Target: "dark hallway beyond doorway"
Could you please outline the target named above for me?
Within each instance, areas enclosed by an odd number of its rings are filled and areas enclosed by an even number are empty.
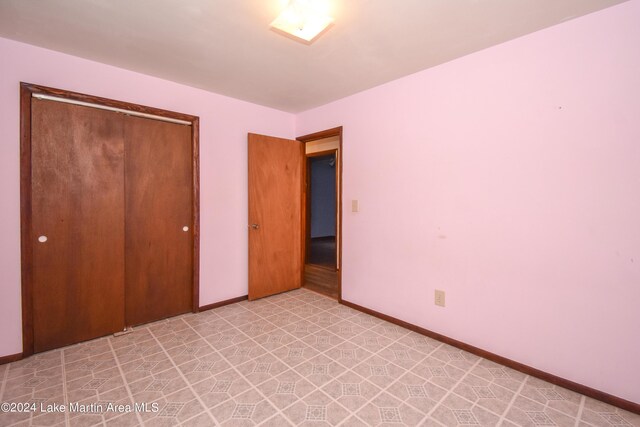
[[[338,299],[338,273],[336,269],[336,241],[335,236],[327,236],[329,237],[314,238],[310,239],[309,253],[307,263],[305,264],[304,283],[305,287],[333,298]]]
[[[308,212],[307,223],[306,258],[304,278],[304,287],[337,299],[339,295],[338,282],[336,237],[337,233],[337,200],[336,196],[337,188],[336,184],[337,180],[336,166],[337,152],[333,152],[307,157],[308,188],[307,201]]]
[[[309,242],[309,253],[307,263],[331,268],[335,270],[336,266],[336,236],[327,236],[325,237],[311,238]]]

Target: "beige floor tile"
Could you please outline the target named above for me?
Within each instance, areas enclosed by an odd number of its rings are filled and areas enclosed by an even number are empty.
[[[57,376],[38,377],[33,375],[26,375],[10,379],[6,381],[3,396],[4,402],[19,401],[25,402],[33,398],[38,399],[46,399],[52,396],[61,395],[63,390],[63,381],[62,370],[60,369]]]
[[[495,384],[472,374],[468,374],[453,390],[455,394],[498,415],[503,415],[507,409],[515,393],[508,389]]]
[[[273,405],[280,410],[284,409],[317,389],[316,386],[307,380],[298,373],[292,370],[288,370],[273,379],[260,384],[257,388],[264,396],[266,396]]]
[[[395,340],[399,339],[408,334],[409,330],[393,324],[386,322],[372,328],[371,330],[385,337]]]
[[[312,303],[304,303],[298,302],[295,306],[289,309],[290,312],[302,318],[309,318],[314,316],[325,311],[322,308],[317,306]]]
[[[346,427],[372,425],[444,426],[467,425],[539,426],[544,425],[594,427],[607,426],[640,426],[640,416],[542,381],[345,306],[313,292],[301,289],[254,301],[246,301],[195,314],[191,313],[137,327],[124,335],[101,338],[32,356],[23,360],[0,366],[2,401],[50,405],[71,402],[95,409],[69,413],[0,413],[0,426],[139,426],[142,420],[145,426],[239,426],[340,425]],[[149,412],[136,412],[131,409],[145,404]],[[107,411],[102,408],[128,408],[128,412]]]
[[[299,322],[303,320],[303,318],[294,314],[290,312],[285,312],[284,313],[282,309],[270,316],[264,318],[278,327],[282,327]]]
[[[142,395],[136,396],[134,399],[136,403],[157,403],[157,411],[152,408],[148,411],[139,413],[145,424],[145,425],[172,426],[192,418],[197,415],[205,411],[205,409],[190,389],[186,388],[179,391],[171,393],[167,390],[162,393],[155,393],[154,397]]]
[[[430,356],[434,358],[439,359],[465,372],[471,369],[480,359],[479,357],[467,352],[445,344],[443,344],[438,349],[433,352]]]
[[[357,416],[369,425],[396,425],[417,426],[426,415],[386,393],[383,393],[372,400],[372,401],[357,412]]]
[[[364,349],[351,341],[346,341],[324,352],[326,356],[336,361],[347,368],[351,368],[363,362],[374,354],[369,351]]]
[[[581,395],[534,378],[528,378],[527,382],[519,394],[540,403],[548,407],[574,417],[578,416],[581,400]]]
[[[204,412],[194,417],[182,422],[179,426],[188,427],[208,427],[214,425],[215,423],[214,419],[208,413]]]
[[[416,375],[410,372],[408,372],[386,389],[388,393],[399,400],[408,404],[426,414],[430,412],[446,394],[447,390],[436,385],[423,378]]]
[[[345,340],[349,340],[360,334],[366,330],[366,329],[348,320],[343,319],[339,322],[328,326],[326,328],[328,331]],[[331,316],[339,319],[342,317],[331,315]]]
[[[220,333],[233,328],[231,324],[219,316],[210,316],[201,320],[198,316],[210,312],[199,313],[197,316],[184,320],[193,330],[201,335],[206,336],[211,335],[216,333]]]
[[[361,312],[356,312],[358,313],[349,318],[350,321],[359,325],[366,329],[371,329],[377,326],[385,324],[384,321],[375,317]]]
[[[279,328],[272,323],[258,316],[256,320],[248,323],[243,324],[239,326],[236,325],[235,327],[250,338],[254,339],[259,336],[275,331],[279,331]]]
[[[329,328],[345,321],[342,317],[324,312],[320,313],[306,319],[309,321],[316,324],[322,328]]]
[[[211,347],[212,348],[217,351],[221,351],[227,348],[238,344],[246,341],[249,337],[237,329],[233,327],[219,332],[215,332],[211,334],[207,335],[202,334],[204,338]]]
[[[255,340],[248,339],[239,343],[223,349],[219,351],[219,354],[228,362],[233,365],[238,366],[241,364],[260,356],[267,354],[269,352],[254,341]]]
[[[640,427],[640,415],[628,412],[591,398],[586,398],[584,408],[582,414],[581,421],[588,423],[594,426],[629,426]]]
[[[402,344],[395,342],[375,354],[405,369],[409,370],[418,364],[417,363],[425,359],[427,357],[422,353]]]
[[[234,369],[229,369],[213,376],[192,386],[193,389],[203,402],[207,408],[212,408],[219,405],[225,401],[245,392],[252,388],[251,384],[247,381]]]
[[[324,352],[340,344],[344,343],[344,339],[332,333],[325,329],[324,329],[300,339],[301,341],[313,348],[319,352]]]
[[[9,365],[11,368],[8,373],[8,378],[14,378],[30,374],[35,375],[40,372],[45,372],[53,370],[62,366],[62,352],[58,350],[51,351],[35,355],[31,357],[14,362]]]
[[[395,341],[388,337],[386,337],[377,333],[372,330],[366,330],[352,339],[350,341],[356,344],[373,353],[375,353],[382,350]]]
[[[373,355],[368,359],[353,368],[353,371],[374,384],[383,389],[390,385],[408,371],[379,356]]]
[[[254,340],[261,346],[269,351],[273,351],[282,346],[293,342],[297,340],[297,338],[289,334],[285,331],[279,328],[274,327],[269,331],[255,337]]]
[[[334,304],[326,311],[331,314],[341,317],[344,319],[350,319],[357,315],[362,313],[358,311],[344,305],[338,304]]]
[[[259,425],[262,427],[283,427],[292,426],[295,424],[293,424],[282,415],[278,414]]]
[[[522,383],[525,379],[526,375],[522,373],[506,367],[484,359],[482,359],[479,364],[474,367],[471,371],[473,374],[487,380],[514,391],[517,391]]]
[[[442,401],[435,409],[431,415],[434,419],[447,426],[468,425],[497,426],[501,416],[492,413],[487,410],[464,399],[458,396],[451,394]]]
[[[154,373],[142,379],[128,384],[129,389],[131,392],[135,401],[145,402],[154,401],[161,398],[166,394],[187,388],[188,384],[177,369],[172,368],[165,371]]]
[[[178,366],[179,371],[186,379],[189,383],[193,384],[214,376],[221,372],[228,370],[232,365],[220,354],[216,352],[213,352],[202,356],[199,356],[192,360]]]
[[[264,399],[262,395],[253,389],[234,397],[211,409],[211,413],[222,425],[241,426],[245,426],[254,425],[265,421],[276,413],[276,410],[270,402]]]
[[[397,342],[407,346],[426,355],[432,354],[435,350],[444,345],[440,342],[435,340],[412,331],[411,330],[408,334],[400,338]]]
[[[86,376],[66,381],[66,389],[68,400],[74,402],[92,398],[100,401],[100,397],[108,391],[120,388],[124,386],[124,382],[120,375],[118,368],[116,366],[106,370],[102,370],[91,372]]]
[[[135,413],[125,413],[109,419],[105,421],[105,425],[109,427],[132,427],[140,425],[139,419]]]
[[[30,412],[6,412],[2,411],[4,412],[0,412],[0,425],[5,426],[10,426],[19,423],[26,422],[28,426],[30,422],[32,415]],[[4,402],[12,402],[9,400],[4,400]],[[19,403],[18,401],[14,403]]]
[[[565,427],[575,426],[576,420],[558,412],[551,410],[540,411],[528,410],[523,410],[513,406],[506,415],[507,420],[512,422],[519,426],[553,426]]]
[[[294,368],[298,373],[304,377],[310,382],[320,387],[339,376],[346,371],[346,368],[330,358],[321,354],[299,365]]]
[[[169,357],[177,366],[197,360],[215,353],[215,350],[211,348],[208,342],[203,339],[198,339],[198,340],[166,350]]]
[[[380,388],[351,371],[348,371],[341,376],[325,385],[322,389],[325,393],[352,412],[356,411],[381,392]]]
[[[283,411],[284,415],[296,425],[301,426],[314,426],[325,425],[334,426],[340,423],[350,416],[350,412],[337,403],[327,395],[319,391],[315,391],[301,399],[287,409]]]
[[[132,331],[122,335],[116,336],[111,336],[107,337],[108,341],[104,340],[104,344],[108,346],[110,344],[116,351],[120,348],[127,347],[144,343],[155,343],[155,341],[149,330],[150,327],[141,327],[135,328]],[[69,360],[66,351],[65,353],[65,359]],[[169,328],[165,325],[162,325],[163,328]],[[161,326],[156,327],[161,329]]]
[[[356,416],[353,416],[344,421],[343,425],[346,427],[366,427],[370,425],[366,423],[360,419]]]
[[[426,379],[435,384],[444,388],[449,389],[453,388],[457,382],[463,378],[466,372],[441,360],[429,356],[420,362],[414,367],[411,370],[412,373]]]
[[[282,361],[291,368],[293,368],[313,358],[317,357],[320,353],[319,351],[309,346],[301,341],[297,340],[286,344],[272,351],[271,353]]]
[[[270,353],[267,353],[238,366],[237,369],[252,385],[256,386],[264,382],[274,378],[290,368],[278,358]]]

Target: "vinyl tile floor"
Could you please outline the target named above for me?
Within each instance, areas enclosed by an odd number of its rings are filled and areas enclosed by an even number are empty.
[[[351,426],[405,425],[436,426],[476,425],[485,426],[640,426],[640,416],[622,410],[537,379],[341,305],[305,288],[251,302],[246,301],[197,314],[188,314],[136,328],[132,333],[118,337],[110,336],[48,352],[0,366],[0,401],[23,412],[0,412],[0,426],[136,426],[202,426],[219,425],[242,426],[334,425]]]

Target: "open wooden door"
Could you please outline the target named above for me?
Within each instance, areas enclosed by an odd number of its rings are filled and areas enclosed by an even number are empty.
[[[248,135],[249,251],[249,278],[248,295],[251,300],[302,287],[302,235],[301,230],[302,212],[301,208],[302,194],[303,145],[298,141],[253,134]]]

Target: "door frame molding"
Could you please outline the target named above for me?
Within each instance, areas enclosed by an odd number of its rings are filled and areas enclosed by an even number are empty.
[[[338,302],[342,302],[342,246],[343,234],[342,230],[343,218],[343,202],[342,198],[343,176],[343,126],[333,128],[305,135],[295,138],[299,141],[306,147],[306,143],[315,141],[331,137],[338,137],[338,152],[337,159],[338,165],[336,170],[338,178],[336,195],[338,202],[338,210],[339,220],[337,226],[337,235],[336,248],[338,252],[337,274],[338,280]],[[307,210],[307,157],[306,148],[303,151],[302,192],[302,198],[301,203],[303,214],[301,219],[302,235],[302,263],[303,267],[302,272],[301,283],[304,283],[304,266],[306,261],[307,245],[307,219],[308,215]]]
[[[20,82],[20,215],[21,237],[21,277],[22,299],[22,327],[23,357],[29,356],[34,353],[32,264],[33,266],[32,203],[31,196],[32,192],[31,143],[31,107],[33,94],[42,94],[134,112],[187,121],[191,123],[192,165],[192,180],[193,264],[192,303],[192,312],[199,312],[200,221],[199,178],[199,117],[137,104],[48,87],[29,83]]]

